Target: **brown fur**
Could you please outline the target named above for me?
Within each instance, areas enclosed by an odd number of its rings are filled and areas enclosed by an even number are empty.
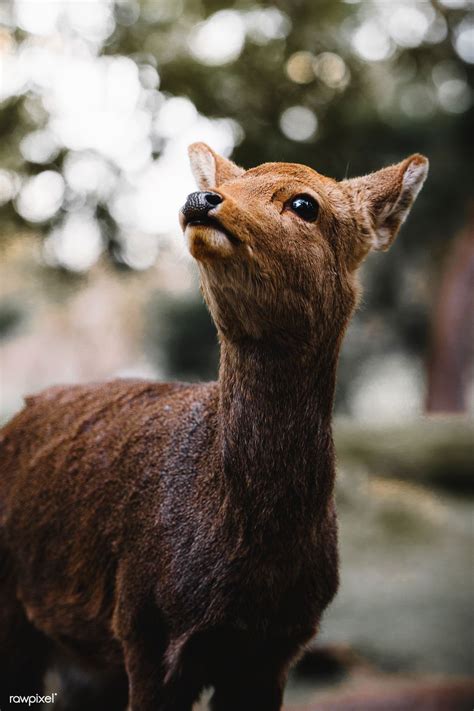
[[[224,201],[211,211],[232,238],[212,226],[182,224],[191,252],[199,263],[203,292],[219,331],[221,354],[219,382],[199,385],[171,384],[123,380],[94,385],[53,388],[33,398],[4,430],[1,438],[0,505],[0,554],[4,572],[0,598],[0,678],[5,706],[7,694],[41,693],[43,671],[58,657],[73,660],[92,675],[92,692],[78,687],[63,691],[66,709],[124,708],[128,678],[130,708],[134,711],[188,711],[204,686],[214,686],[213,711],[276,711],[280,709],[288,667],[318,628],[320,617],[338,587],[337,530],[333,498],[334,466],[331,418],[339,345],[357,299],[355,268],[372,248],[384,248],[391,242],[426,174],[426,160],[419,155],[365,178],[337,183],[301,165],[271,163],[245,171],[198,143],[190,148],[192,166],[201,189],[217,189]],[[321,206],[317,223],[307,223],[289,209],[288,199],[303,192],[314,196]]]

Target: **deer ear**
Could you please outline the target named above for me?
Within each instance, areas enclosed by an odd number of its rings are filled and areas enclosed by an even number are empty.
[[[388,167],[363,177],[352,179],[345,182],[351,189],[355,209],[362,221],[364,234],[369,239],[368,249],[381,250],[387,250],[395,238],[426,178],[428,171],[428,159],[420,154],[414,154],[400,163]]]
[[[188,150],[192,172],[199,188],[204,190],[216,187],[222,183],[242,175],[245,171],[241,168],[231,161],[217,154],[208,146],[204,143],[194,143],[189,146]]]

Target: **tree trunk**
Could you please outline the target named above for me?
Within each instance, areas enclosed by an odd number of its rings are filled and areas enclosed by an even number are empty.
[[[428,412],[465,412],[467,407],[466,392],[471,369],[474,346],[474,204],[471,203],[467,225],[455,240],[442,278],[433,325],[426,408]]]

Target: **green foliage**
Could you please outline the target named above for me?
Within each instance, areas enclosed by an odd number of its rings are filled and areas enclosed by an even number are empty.
[[[160,77],[160,91],[167,95],[189,97],[200,112],[209,117],[231,117],[241,126],[243,139],[234,152],[235,159],[247,167],[270,160],[300,161],[336,178],[368,172],[414,151],[425,152],[431,159],[430,179],[413,224],[401,237],[408,254],[446,242],[463,219],[466,200],[472,191],[473,150],[471,136],[473,109],[444,111],[431,96],[435,93],[433,70],[438,66],[472,86],[473,67],[460,59],[453,50],[454,33],[467,11],[446,8],[433,1],[425,4],[447,24],[447,35],[434,42],[423,42],[413,47],[398,46],[384,61],[365,61],[354,51],[350,41],[363,20],[376,15],[375,3],[348,3],[341,0],[283,0],[277,4],[290,26],[287,36],[259,42],[250,34],[237,61],[210,67],[197,60],[189,52],[188,41],[191,30],[199,22],[227,6],[220,0],[201,2],[194,0],[179,2],[141,0],[140,4],[120,1],[115,4],[115,31],[99,48],[99,54],[130,57],[140,66],[156,66]],[[48,123],[48,112],[33,89],[0,104],[0,159],[3,166],[28,174],[49,168],[62,169],[68,149],[40,167],[23,159],[17,146],[25,134]],[[301,50],[316,56],[324,52],[332,52],[344,59],[350,80],[342,89],[329,86],[316,73],[300,84],[288,76],[287,60]],[[279,122],[281,112],[291,105],[300,105],[315,111],[319,126],[315,137],[299,143],[282,134]],[[272,5],[241,0],[229,6],[245,15],[252,11],[268,8]],[[111,230],[118,229],[107,203],[97,203],[97,209],[102,211]],[[62,210],[43,225],[44,233],[63,216]],[[160,156],[160,142],[155,141],[154,156]],[[419,102],[413,102],[413,90],[420,92]],[[28,39],[25,32],[17,32],[18,39]]]
[[[458,8],[433,0],[417,3],[327,0],[281,0],[277,4],[247,0],[225,3],[221,0],[115,0],[111,35],[96,43],[97,57],[129,57],[145,76],[147,71],[158,72],[160,85],[147,91],[151,158],[155,160],[164,154],[168,139],[152,128],[162,106],[170,96],[188,97],[203,116],[233,120],[238,134],[233,158],[245,167],[276,160],[302,162],[338,179],[368,172],[418,151],[428,155],[431,165],[429,178],[421,196],[389,257],[371,257],[363,280],[367,289],[357,325],[369,332],[376,320],[378,339],[358,339],[353,329],[345,355],[354,364],[362,362],[368,353],[394,348],[420,355],[426,350],[433,293],[429,286],[457,231],[466,219],[466,207],[473,190],[472,92],[474,68],[455,48],[461,25],[469,23],[468,3],[458,3]],[[30,83],[0,104],[0,162],[2,167],[23,177],[50,169],[65,175],[68,160],[75,151],[64,144],[41,164],[25,159],[20,144],[32,131],[55,124],[51,109],[40,90]],[[33,224],[19,213],[14,198],[1,207],[2,235],[30,228],[46,237],[80,206],[93,215],[99,226],[106,255],[116,268],[133,268],[124,256],[132,231],[121,225],[111,197],[92,190],[84,198],[68,185],[63,203],[52,216]],[[236,12],[248,29],[240,52],[233,60],[209,66],[190,50],[190,40],[197,27],[221,10]],[[397,41],[389,36],[391,18],[385,15],[400,7],[402,12],[422,12],[436,32],[416,42],[408,34]],[[310,110],[317,120],[317,131],[304,140],[293,140],[281,127],[282,112],[295,106]],[[373,60],[357,50],[354,38],[367,23],[377,26],[390,45],[384,57]],[[167,340],[177,360],[172,372],[190,374],[189,352],[181,352],[178,343],[194,325],[194,317],[183,322],[183,333]],[[261,30],[249,29],[256,12],[278,12],[283,29],[263,36]],[[328,52],[346,67],[343,81],[331,81],[321,69],[321,57]],[[6,36],[19,50],[33,40],[27,31],[13,26]],[[104,157],[115,185],[127,185],[130,180],[117,162]],[[339,404],[345,404],[346,383],[340,382]],[[196,354],[200,352],[198,327],[192,337]],[[200,354],[198,375],[205,375]]]

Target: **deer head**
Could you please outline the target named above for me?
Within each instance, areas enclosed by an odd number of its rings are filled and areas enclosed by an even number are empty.
[[[199,264],[203,293],[221,335],[234,340],[245,338],[267,338],[313,344],[315,340],[327,339],[330,333],[341,335],[355,305],[357,297],[356,269],[371,250],[386,250],[393,241],[427,175],[428,163],[426,157],[416,154],[397,164],[363,177],[338,182],[300,164],[267,163],[246,171],[202,143],[195,143],[189,147],[191,166],[200,191],[189,196],[180,214],[180,221],[191,253]]]

